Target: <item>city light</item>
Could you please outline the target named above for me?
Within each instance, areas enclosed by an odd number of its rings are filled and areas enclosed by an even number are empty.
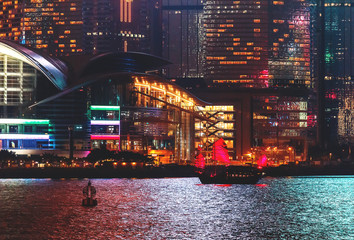
[[[89,108],[92,110],[105,110],[114,111],[118,111],[120,110],[120,106],[109,106],[97,105],[93,105]]]
[[[41,140],[39,139],[48,140],[50,137],[50,135],[46,134],[0,134],[0,139],[4,140],[5,139],[15,140],[26,139],[32,139]]]
[[[8,119],[2,118],[4,119],[0,119],[0,124],[16,124],[35,125],[40,124],[47,125],[51,122],[49,120],[35,119]]]
[[[91,120],[91,125],[120,125],[120,121],[118,120]]]
[[[118,140],[120,139],[120,135],[91,135],[91,140]]]

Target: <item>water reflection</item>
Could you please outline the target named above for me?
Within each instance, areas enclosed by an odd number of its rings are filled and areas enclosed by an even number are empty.
[[[95,179],[91,180],[97,191],[98,206],[91,208],[81,207],[82,188],[87,185],[87,180],[40,180],[34,179],[0,180],[0,239],[167,239],[354,239],[353,215],[354,209],[354,178],[266,178],[256,185],[201,185],[197,178],[178,178],[174,179]]]

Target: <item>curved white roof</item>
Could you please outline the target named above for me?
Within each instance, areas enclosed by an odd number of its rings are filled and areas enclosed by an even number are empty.
[[[46,76],[58,89],[63,90],[67,85],[67,81],[66,68],[64,63],[60,62],[60,60],[52,58],[48,56],[41,55],[37,53],[22,45],[6,40],[0,40],[0,53],[7,55],[20,60],[32,66],[38,70]]]

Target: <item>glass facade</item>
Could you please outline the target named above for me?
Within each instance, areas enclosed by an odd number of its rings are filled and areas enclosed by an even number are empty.
[[[203,149],[202,154],[206,157],[206,161],[211,160],[212,163],[212,145],[220,138],[224,139],[226,144],[229,155],[232,159],[236,159],[236,143],[235,139],[236,134],[235,107],[232,105],[211,105],[209,106],[201,107],[197,107],[198,112],[202,115],[208,117],[209,121],[204,120],[200,119],[196,119],[195,124],[195,150],[199,147]]]
[[[354,70],[353,64],[354,56],[353,42],[354,34],[354,18],[353,1],[346,0],[336,1],[330,1],[326,0],[324,3],[324,13],[325,19],[324,28],[325,74],[324,80],[325,88],[325,108],[326,130],[328,133],[327,138],[331,144],[353,144],[354,136],[354,107],[353,103],[354,99],[354,87],[352,82]]]
[[[0,1],[0,7],[2,10],[0,13],[0,38],[3,39],[13,40],[20,43],[34,48],[41,49],[53,55],[62,56],[100,53],[110,51],[139,51],[157,54],[161,54],[160,48],[161,40],[153,35],[159,32],[160,25],[159,16],[159,1],[107,0],[21,0],[17,1]]]
[[[1,1],[0,6],[3,10],[0,15],[1,25],[7,25],[0,30],[0,38],[4,39],[13,40],[32,47],[40,49],[59,56],[63,56],[71,54],[77,54],[82,52],[82,33],[81,0],[59,0],[49,1],[43,0],[29,1],[22,0],[18,1]]]
[[[203,49],[202,51],[203,33],[202,19],[203,17],[203,1],[199,0],[191,0],[187,1],[183,0],[163,0],[162,4],[163,44],[162,48],[164,58],[173,63],[166,68],[166,76],[169,78],[198,78],[203,77]]]
[[[313,84],[311,80],[310,65],[310,12],[308,2],[300,0],[278,1],[248,1],[244,0],[238,1],[214,0],[205,2],[204,15],[205,41],[205,77],[210,85],[228,85],[241,87],[264,88],[274,87],[289,88],[312,88]]]
[[[25,149],[48,149],[52,148],[50,140],[51,136],[49,134],[52,130],[48,120],[38,119],[35,120],[31,119],[10,119],[0,118],[0,149],[22,150]]]
[[[254,146],[261,146],[265,145],[278,146],[283,145],[284,139],[288,145],[289,137],[293,140],[307,138],[308,104],[307,99],[302,97],[276,96],[261,96],[252,98],[254,107],[253,111]]]
[[[102,80],[87,87],[88,102],[90,105],[88,112],[88,116],[91,120],[91,147],[96,148],[104,146],[112,150],[134,151],[150,155],[157,157],[160,162],[167,163],[180,163],[193,158],[194,150],[194,118],[200,116],[194,111],[197,104],[196,99],[191,95],[182,89],[155,76],[141,75],[122,75],[117,77],[113,77],[108,80]]]
[[[113,51],[135,51],[144,52],[161,55],[159,48],[161,43],[156,34],[160,34],[158,29],[160,21],[159,20],[160,14],[159,1],[116,0],[118,1],[108,0],[83,0],[83,5],[82,14],[83,18],[84,40],[84,51],[91,54]]]
[[[35,100],[35,94],[37,83],[37,79],[38,75],[37,70],[25,62],[23,61],[8,55],[0,53],[0,117],[13,117],[14,112],[17,112],[18,107],[31,103]]]

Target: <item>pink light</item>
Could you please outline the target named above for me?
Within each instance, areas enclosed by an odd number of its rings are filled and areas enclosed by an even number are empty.
[[[262,155],[257,162],[258,168],[259,169],[263,169],[261,168],[267,166],[267,159],[266,155]]]
[[[0,134],[0,139],[9,139],[13,140],[18,139],[44,139],[49,140],[50,135],[45,134],[39,135],[41,134]]]
[[[91,140],[118,140],[120,139],[120,135],[91,135]]]

